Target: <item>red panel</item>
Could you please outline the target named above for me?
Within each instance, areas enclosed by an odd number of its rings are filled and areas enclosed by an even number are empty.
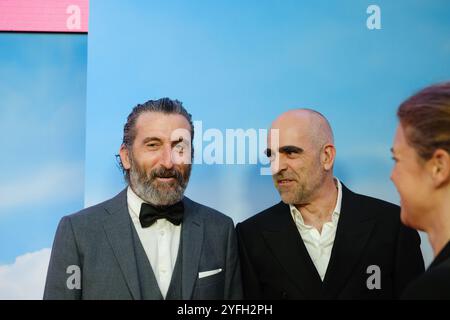
[[[0,31],[49,32],[88,32],[89,0],[0,0]]]

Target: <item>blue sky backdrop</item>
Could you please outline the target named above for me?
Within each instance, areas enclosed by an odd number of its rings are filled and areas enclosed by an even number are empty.
[[[167,96],[182,100],[195,119],[203,122],[203,129],[217,128],[225,132],[225,128],[267,128],[277,115],[290,108],[307,107],[317,109],[328,117],[335,132],[337,151],[336,175],[348,186],[356,191],[398,203],[398,196],[389,178],[392,165],[389,152],[396,125],[395,110],[402,100],[425,85],[450,79],[450,2],[446,1],[246,1],[99,1],[91,2],[89,46],[85,204],[92,205],[112,196],[123,188],[124,184],[114,158],[121,142],[123,124],[132,107],[147,100]],[[195,200],[214,207],[231,216],[237,222],[279,201],[269,176],[258,176],[258,166],[242,165],[195,165],[187,194]],[[376,3],[381,9],[381,30],[369,30],[366,25],[367,7]]]
[[[166,96],[181,100],[196,120],[203,122],[203,129],[216,128],[225,133],[225,129],[268,128],[273,119],[285,110],[300,107],[316,108],[328,118],[334,130],[337,149],[336,176],[355,191],[398,203],[398,196],[389,178],[392,165],[389,152],[396,126],[395,111],[400,102],[419,89],[429,84],[450,79],[450,2],[446,0],[312,1],[143,1],[96,0],[90,2],[89,41],[85,35],[27,34],[0,34],[0,140],[2,148],[0,183],[0,297],[32,297],[43,288],[44,271],[31,275],[40,281],[32,295],[23,274],[40,260],[44,270],[50,248],[58,220],[62,216],[110,198],[125,187],[115,156],[121,143],[123,126],[127,115],[136,104]],[[258,165],[195,165],[186,195],[193,199],[222,211],[238,222],[280,201],[269,176],[260,176]],[[373,3],[381,8],[381,30],[368,30],[366,8]],[[430,262],[431,252],[425,247],[426,260]]]
[[[84,198],[84,173],[86,84],[87,35],[28,34],[10,33],[0,33],[0,144],[2,148],[0,180],[0,264],[11,263],[18,256],[25,253],[36,251],[51,245],[57,223],[62,216],[82,207]]]
[[[398,198],[389,176],[392,165],[389,152],[396,125],[395,110],[402,100],[423,86],[450,78],[450,3],[446,1],[375,1],[381,9],[382,30],[369,30],[366,26],[368,1],[163,1],[108,1],[92,1],[89,41],[89,54],[86,168],[86,205],[96,203],[117,193],[124,185],[114,159],[121,142],[123,124],[132,107],[147,100],[167,96],[182,100],[195,119],[203,121],[203,129],[217,128],[225,132],[225,128],[267,128],[275,117],[285,110],[298,107],[314,108],[325,114],[334,128],[337,148],[336,175],[357,191],[396,202]],[[259,177],[255,166],[204,166],[196,165],[188,191],[194,199],[217,208],[230,215],[237,221],[255,213],[279,200],[269,177]]]

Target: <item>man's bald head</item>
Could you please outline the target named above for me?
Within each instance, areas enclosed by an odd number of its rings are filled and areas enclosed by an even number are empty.
[[[281,131],[286,131],[291,132],[295,131],[299,134],[307,138],[319,148],[326,144],[330,144],[334,145],[334,136],[330,125],[328,121],[320,112],[310,109],[303,108],[305,109],[296,109],[290,110],[280,115],[272,124],[272,129],[278,129]]]
[[[323,195],[324,190],[329,191],[334,189],[333,167],[336,152],[334,146],[332,130],[326,118],[317,111],[309,109],[295,109],[283,113],[272,123],[271,132],[268,138],[268,146],[267,153],[271,160],[271,168],[275,185],[285,203],[299,205],[305,205]]]

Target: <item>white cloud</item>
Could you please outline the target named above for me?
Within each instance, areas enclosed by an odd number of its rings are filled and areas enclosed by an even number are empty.
[[[5,209],[14,207],[23,204],[25,200],[29,203],[39,204],[48,202],[65,201],[76,199],[79,195],[83,193],[83,178],[84,172],[82,164],[74,163],[62,163],[60,164],[47,165],[38,171],[31,174],[26,174],[11,181],[3,182],[0,183],[0,212],[8,212]]]
[[[44,290],[46,275],[50,257],[51,249],[49,248],[45,248],[38,251],[30,253],[27,253],[16,258],[15,262],[13,264],[0,266],[0,300],[31,300],[29,299],[37,300],[42,299]]]

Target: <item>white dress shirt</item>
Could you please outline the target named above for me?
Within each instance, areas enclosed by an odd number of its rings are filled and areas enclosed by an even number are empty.
[[[140,223],[139,216],[141,205],[144,201],[134,193],[132,189],[128,186],[127,195],[128,207],[130,216],[154,273],[160,290],[165,300],[167,294],[175,264],[177,257],[180,242],[181,224],[177,226],[165,219],[159,219],[149,227],[143,229]]]
[[[311,259],[315,266],[323,282],[331,255],[336,233],[341,208],[342,196],[342,187],[340,181],[335,178],[335,182],[338,190],[338,195],[335,207],[331,217],[331,221],[327,222],[323,225],[321,234],[315,227],[305,224],[301,213],[294,205],[290,205],[291,214]]]

